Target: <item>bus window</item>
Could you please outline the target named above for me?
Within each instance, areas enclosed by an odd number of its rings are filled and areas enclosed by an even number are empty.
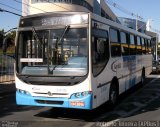
[[[151,41],[149,40],[147,40],[147,44],[148,52],[147,50],[148,54],[151,54]]]
[[[137,36],[137,46],[136,50],[137,48],[137,53],[138,55],[142,55],[142,48],[141,43],[140,39],[141,41],[140,37]]]
[[[148,40],[148,46],[149,54],[153,53],[150,51],[152,51],[151,48],[152,47],[151,44],[151,40]]]
[[[148,41],[149,40],[145,39],[145,42],[146,54],[149,54],[149,48]]]
[[[88,65],[87,58],[88,54],[87,33],[87,29],[83,28],[70,28],[64,35],[62,39],[62,35],[64,29],[42,30],[37,30],[35,34],[33,31],[23,31],[19,34],[18,47],[17,58],[19,62],[17,62],[18,66],[17,71],[18,69],[18,73],[26,75],[37,75],[64,76],[83,76],[87,74],[87,69]],[[78,72],[75,74],[70,72]],[[43,69],[38,69],[41,68]]]
[[[146,51],[145,42],[144,38],[141,38],[142,49],[142,53],[145,54],[146,54]]]
[[[121,48],[122,55],[123,55],[126,56],[124,55],[129,55],[129,47],[127,41],[127,34],[124,32],[120,32]]]
[[[114,57],[121,56],[121,45],[120,45],[118,37],[119,37],[119,33],[118,30],[112,29],[110,29],[110,36],[111,50],[111,56]]]
[[[135,43],[135,39],[134,35],[130,34],[130,39],[129,43],[130,41],[129,47],[130,51],[130,55],[136,55],[136,48]]]
[[[107,63],[109,59],[109,45],[108,32],[101,30],[93,30],[92,33],[92,65],[93,75],[96,76],[105,68],[105,66]]]

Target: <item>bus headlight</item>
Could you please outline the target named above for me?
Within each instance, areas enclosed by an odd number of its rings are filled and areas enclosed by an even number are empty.
[[[87,92],[82,92],[81,95],[83,96],[87,96]]]
[[[19,89],[17,89],[17,92],[21,94],[29,95],[30,93],[27,91]]]
[[[80,98],[81,93],[80,95],[80,93],[76,93],[75,96],[76,98]]]
[[[80,98],[85,97],[90,94],[92,94],[92,92],[90,91],[83,91],[85,92],[81,92],[73,94],[75,98]]]

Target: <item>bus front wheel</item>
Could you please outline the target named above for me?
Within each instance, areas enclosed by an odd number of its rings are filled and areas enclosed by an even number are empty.
[[[115,106],[118,100],[118,91],[116,83],[112,83],[114,84],[111,84],[110,88],[109,99],[109,103],[111,106]]]

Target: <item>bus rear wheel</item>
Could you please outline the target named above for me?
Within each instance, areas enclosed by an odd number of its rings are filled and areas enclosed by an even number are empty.
[[[115,106],[118,100],[118,91],[117,86],[114,82],[114,84],[111,84],[109,96],[109,103],[111,106]]]
[[[145,74],[145,69],[143,67],[142,71],[141,80],[141,85],[143,86],[145,81],[145,77],[146,79]]]

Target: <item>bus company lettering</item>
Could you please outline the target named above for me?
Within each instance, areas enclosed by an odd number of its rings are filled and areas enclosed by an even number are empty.
[[[52,0],[52,2],[56,2],[63,3],[72,3],[72,0]]]
[[[56,92],[54,93],[67,93],[67,90],[62,88],[56,88],[58,89],[54,89],[53,88],[52,93]],[[33,87],[32,89],[34,92],[37,91],[41,91],[42,89],[37,87]],[[49,90],[48,92],[50,92]]]
[[[117,60],[113,62],[111,66],[112,71],[115,72],[119,69],[121,68],[121,63],[116,61],[119,61]]]
[[[123,66],[124,68],[128,68],[128,69],[130,72],[135,70],[136,68],[136,57],[134,56],[130,57],[124,57],[123,60]]]
[[[57,88],[56,91],[58,93],[67,93],[67,90],[65,89]]]
[[[45,2],[58,3],[72,3],[72,0],[32,0],[32,3],[36,3]]]
[[[33,87],[32,90],[35,91],[39,91],[41,89],[37,87]]]

